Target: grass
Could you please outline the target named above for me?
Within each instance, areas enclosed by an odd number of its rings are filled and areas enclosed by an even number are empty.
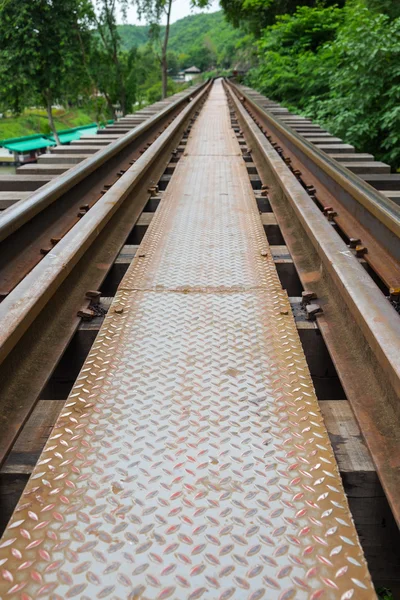
[[[37,108],[25,110],[23,114],[17,117],[5,117],[0,120],[0,139],[5,139],[26,136],[40,133],[49,134],[50,130],[48,123],[46,111],[43,109]],[[87,110],[78,108],[69,110],[59,109],[53,109],[56,127],[59,130],[66,129],[89,124],[95,121],[95,117]]]

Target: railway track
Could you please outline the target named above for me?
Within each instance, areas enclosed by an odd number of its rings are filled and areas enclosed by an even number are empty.
[[[73,387],[84,361],[99,360],[100,347],[126,309],[124,295],[150,285],[153,275],[156,294],[173,285],[183,298],[202,287],[218,288],[219,296],[247,290],[243,272],[255,279],[259,261],[250,241],[263,225],[269,243],[261,249],[262,262],[270,259],[291,302],[280,309],[281,320],[292,312],[349,502],[374,582],[398,587],[399,536],[395,520],[399,521],[398,428],[399,322],[395,309],[399,291],[397,177],[365,155],[358,157],[354,150],[248,89],[225,82],[232,129],[226,130],[220,83],[208,84],[127,120],[89,140],[57,149],[37,164],[1,181],[0,203],[9,208],[0,218],[1,253],[0,276],[1,368],[0,399],[2,473],[0,479],[4,527],[31,473],[35,472],[13,518],[17,524],[21,510],[36,514],[47,488],[33,482],[44,477],[36,463],[70,391],[74,399],[86,369]],[[350,561],[336,568],[334,577],[326,560],[323,573],[306,580],[295,551],[290,568],[287,558],[250,561],[240,549],[245,542],[238,513],[233,542],[237,559],[224,559],[226,582],[213,559],[212,540],[221,529],[209,532],[209,553],[199,549],[199,575],[205,570],[207,576],[198,587],[188,579],[195,562],[178,567],[179,577],[160,578],[160,567],[135,573],[134,584],[123,568],[105,587],[79,569],[73,576],[57,569],[46,580],[44,564],[18,574],[9,550],[22,551],[11,526],[5,531],[3,588],[16,597],[35,597],[40,589],[47,597],[74,597],[130,597],[125,584],[139,597],[200,597],[208,591],[219,589],[217,597],[320,598],[374,598],[350,522],[345,537]],[[147,394],[145,372],[149,380],[165,368],[151,342],[169,318],[174,326],[166,330],[167,340],[180,330],[179,313],[186,314],[183,305],[169,316],[169,294],[165,291],[164,320],[151,303],[146,307],[150,321],[130,324],[137,338],[132,355]],[[186,325],[199,318],[205,331],[202,352],[224,333],[214,320],[235,306],[215,307],[211,310],[203,304],[183,319]],[[276,508],[274,532],[291,522],[290,543],[306,548],[288,514]],[[251,226],[230,221],[230,211],[255,213],[253,205],[259,207],[261,223]],[[303,535],[313,535],[335,555],[339,544],[320,534],[315,514]],[[226,227],[238,244],[237,256],[254,256],[242,265],[225,236]],[[181,216],[182,201],[193,196],[200,208]],[[87,533],[88,522],[71,525],[76,540]],[[125,486],[113,482],[110,503],[117,501]],[[323,514],[339,524],[349,515],[330,514],[335,502]],[[268,550],[267,530],[256,533],[264,553]],[[164,349],[171,372],[180,380],[167,344]],[[25,560],[40,565],[42,558],[30,549]],[[99,544],[108,553],[110,541],[98,531]],[[314,468],[320,469],[318,443],[310,439],[315,448]],[[169,405],[156,414],[167,419],[175,409]],[[79,429],[80,410],[70,422],[71,431]],[[64,411],[57,428],[69,432]],[[105,427],[112,455],[114,442],[111,428]],[[257,203],[241,206],[250,191]],[[222,209],[212,208],[218,188]],[[370,183],[386,188],[387,196],[373,190]],[[317,569],[315,557],[306,560],[307,568]],[[215,475],[216,455],[206,468]],[[168,526],[168,511],[162,509],[160,518]],[[197,242],[197,225],[207,243]],[[91,397],[97,398],[96,386],[90,382]],[[190,333],[194,347],[201,334]],[[289,330],[275,349],[285,346]],[[239,153],[244,166],[233,166]],[[97,423],[94,413],[85,428]],[[36,535],[28,520],[28,536]],[[118,355],[121,340],[110,353]],[[138,544],[136,528],[130,543]],[[223,196],[234,198],[232,207]],[[188,377],[204,377],[190,371]],[[162,444],[155,456],[163,456]],[[208,228],[201,213],[210,219]],[[314,494],[311,482],[306,493]],[[308,375],[298,385],[307,385]],[[241,452],[233,458],[240,464]],[[57,522],[48,531],[57,531]]]

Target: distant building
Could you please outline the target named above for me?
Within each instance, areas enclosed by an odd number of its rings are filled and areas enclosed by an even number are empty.
[[[197,66],[193,66],[184,70],[184,79],[187,83],[187,81],[191,81],[197,76],[200,74],[201,74],[201,70],[196,67]]]

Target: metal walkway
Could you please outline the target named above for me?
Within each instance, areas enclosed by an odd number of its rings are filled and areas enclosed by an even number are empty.
[[[286,293],[282,290],[261,222],[239,145],[230,126],[228,105],[221,83],[217,81],[193,128],[187,146],[131,268],[126,277],[0,544],[1,598],[160,599],[318,599],[363,600],[375,597],[316,399]]]

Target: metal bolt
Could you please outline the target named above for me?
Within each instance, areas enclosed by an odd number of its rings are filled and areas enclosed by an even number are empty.
[[[310,301],[316,299],[317,297],[316,293],[315,292],[307,291],[303,291],[302,294],[302,304],[303,306],[307,305]]]
[[[101,296],[101,292],[97,290],[88,290],[85,294],[86,298],[90,299],[91,300],[99,300]]]
[[[96,313],[92,310],[89,308],[82,308],[84,309],[80,309],[77,313],[77,316],[82,318],[84,320],[89,320],[93,319],[96,315]]]
[[[355,248],[361,244],[361,240],[358,238],[350,238],[349,240],[349,244],[350,248]]]
[[[323,311],[321,307],[317,304],[313,303],[311,303],[306,306],[307,318],[309,320],[315,320],[317,314],[321,314]]]
[[[360,245],[357,245],[355,249],[356,251],[356,256],[361,258],[362,257],[366,254],[368,253],[368,249],[364,246]]]

